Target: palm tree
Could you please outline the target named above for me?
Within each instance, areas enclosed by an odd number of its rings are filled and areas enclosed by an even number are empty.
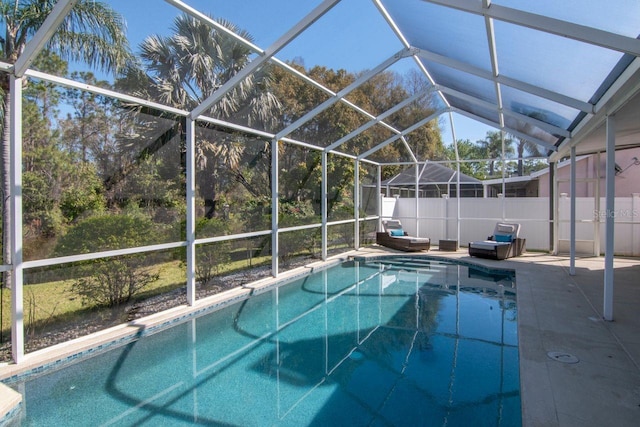
[[[131,57],[126,34],[125,23],[122,17],[108,6],[100,2],[92,0],[79,0],[50,39],[46,49],[57,54],[65,60],[80,61],[105,72],[117,72],[122,70]],[[0,19],[6,30],[4,39],[0,37],[0,57],[7,62],[14,64],[22,54],[26,45],[41,26],[52,10],[57,1],[51,0],[0,0]],[[2,125],[1,154],[1,188],[3,196],[3,219],[2,226],[4,263],[8,264],[12,262],[8,230],[12,227],[11,219],[6,211],[10,192],[9,168],[10,112],[11,95],[9,74],[3,74],[0,78],[0,88]],[[10,286],[9,275],[5,275],[5,285]]]
[[[518,138],[517,149],[518,164],[517,165],[517,172],[518,176],[523,176],[524,172],[524,165],[523,158],[525,151],[530,154],[534,157],[542,156],[539,145],[527,140],[522,138]]]
[[[520,177],[524,174],[524,163],[522,159],[524,155],[525,151],[535,157],[542,156],[542,152],[540,150],[540,146],[537,144],[522,138],[518,138],[517,149],[518,163],[517,172]],[[523,133],[534,136],[538,136],[537,133],[543,133],[537,128],[529,123],[525,123],[523,130]],[[548,121],[543,113],[533,112],[528,116],[541,121]]]
[[[247,64],[253,52],[246,46],[206,23],[182,14],[175,19],[172,29],[173,35],[165,37],[156,34],[146,38],[140,45],[142,68],[130,69],[123,84],[136,85],[136,95],[178,108],[191,110],[201,103]],[[270,69],[266,67],[243,81],[212,107],[206,114],[217,119],[230,119],[255,128],[272,128],[281,105],[270,90],[272,82]],[[237,135],[201,128],[197,139],[196,156],[201,173],[208,181],[199,187],[209,208],[208,217],[214,216],[217,188],[216,179],[222,166],[233,172],[237,180],[251,192],[250,184],[242,175],[240,168],[244,147]],[[220,24],[248,41],[252,41],[252,36],[231,22],[220,20]]]
[[[499,131],[488,131],[484,140],[477,141],[478,145],[484,150],[484,154],[486,158],[490,159],[489,170],[489,176],[492,177],[494,176],[495,159],[503,157],[503,143],[504,142],[504,155],[513,154],[514,150],[512,146],[513,140],[506,135],[503,141],[502,133]]]

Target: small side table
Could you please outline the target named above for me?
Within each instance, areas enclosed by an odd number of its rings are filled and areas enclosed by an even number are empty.
[[[459,247],[458,242],[457,240],[453,239],[441,239],[443,240],[439,240],[439,251],[457,251]]]

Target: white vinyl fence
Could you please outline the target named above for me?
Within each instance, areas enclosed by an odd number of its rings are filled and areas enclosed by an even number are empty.
[[[550,232],[554,224],[548,220],[550,214],[550,198],[460,198],[460,246],[467,246],[470,241],[483,240],[492,234],[497,221],[521,223],[520,237],[526,238],[526,249],[531,250],[551,251]],[[456,239],[458,210],[457,199],[419,198],[417,208],[415,198],[406,198],[382,197],[382,205],[381,215],[383,219],[389,218],[400,219],[405,230],[411,235],[431,238],[433,244],[437,244],[440,239]],[[594,255],[604,249],[604,223],[607,214],[604,210],[605,202],[603,197],[598,207],[594,198],[576,198],[576,231],[577,253]],[[618,197],[615,201],[615,212],[609,214],[615,216],[615,254],[620,255],[635,256],[640,255],[640,196],[634,194],[634,197]],[[568,253],[570,226],[570,198],[561,196],[558,201],[558,249],[560,253]],[[599,240],[595,235],[599,228]],[[603,242],[601,249],[599,241]]]

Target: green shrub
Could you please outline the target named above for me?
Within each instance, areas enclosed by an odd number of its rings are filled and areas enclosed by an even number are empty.
[[[196,267],[195,265],[196,280],[205,286],[215,275],[219,274],[222,266],[230,261],[230,255],[231,245],[229,241],[219,242],[196,246]],[[228,234],[228,226],[225,220],[218,218],[202,218],[196,224],[196,235],[211,236],[218,236]]]
[[[159,278],[148,270],[153,257],[146,254],[138,256],[129,256],[112,259],[100,259],[87,262],[80,266],[80,278],[74,281],[71,289],[82,298],[84,304],[114,307],[128,301],[138,292]],[[154,242],[154,225],[148,217],[138,213],[121,215],[107,214],[88,218],[69,229],[68,233],[60,238],[54,251],[55,255],[60,256],[76,253],[86,253],[146,245]]]
[[[114,307],[127,302],[138,292],[159,279],[159,274],[151,272],[149,267],[144,268],[144,261],[139,258],[123,258],[114,260],[97,260],[90,263],[91,274],[73,282],[71,289],[82,298],[83,304],[101,306]]]
[[[60,208],[67,221],[72,222],[76,220],[87,213],[99,213],[104,211],[105,207],[105,202],[102,195],[103,185],[95,170],[95,166],[88,164],[81,164],[76,166],[77,178],[73,185],[66,188],[62,193],[60,203]]]
[[[87,253],[147,245],[155,241],[154,225],[150,218],[140,213],[122,215],[110,214],[104,214],[87,218],[70,228],[66,234],[59,239],[54,252],[54,256],[61,256],[82,253]]]

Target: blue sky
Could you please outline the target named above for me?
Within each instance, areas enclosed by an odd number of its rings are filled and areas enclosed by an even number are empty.
[[[343,0],[313,25],[276,55],[281,60],[303,59],[306,67],[321,65],[336,69],[342,68],[355,72],[373,68],[397,52],[403,47],[370,0]],[[312,10],[321,1],[296,0],[186,0],[187,4],[201,11],[230,21],[252,34],[256,45],[264,50]],[[109,4],[126,18],[131,47],[135,50],[143,39],[152,34],[168,35],[174,18],[181,12],[165,2],[156,0],[108,0]],[[475,141],[484,138],[486,131],[494,129],[460,115],[454,114],[457,138]],[[402,73],[416,67],[412,59],[404,59],[395,64],[392,70]],[[441,121],[444,142],[449,145],[452,141],[447,113]]]

